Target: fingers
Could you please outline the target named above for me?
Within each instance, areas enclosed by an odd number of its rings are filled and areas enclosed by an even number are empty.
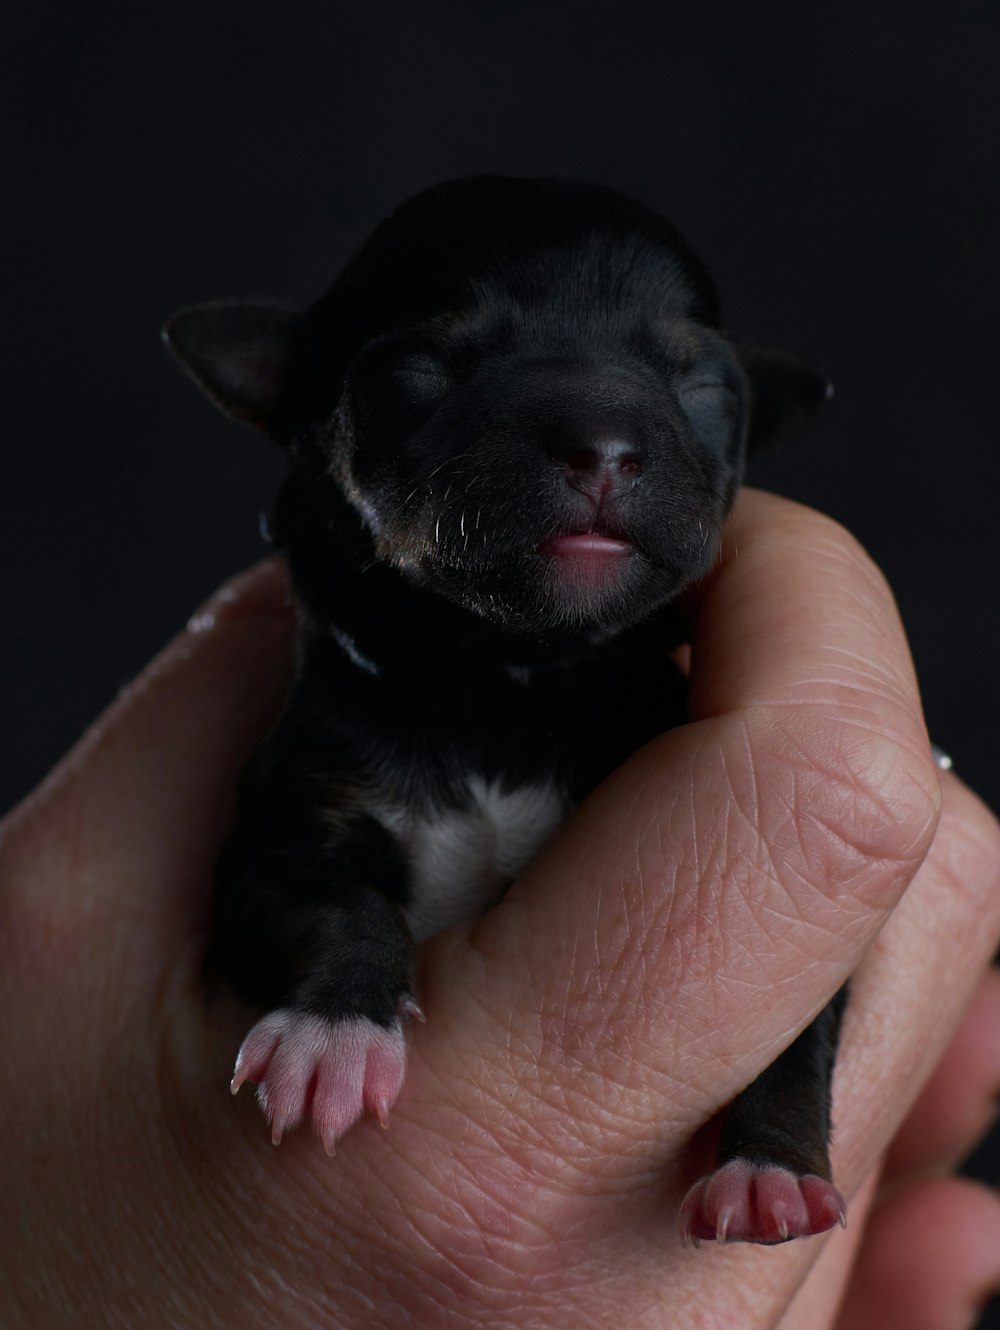
[[[989,1189],[962,1178],[923,1180],[895,1194],[872,1216],[840,1317],[837,1330],[969,1330],[983,1304],[1000,1290],[1000,1199]]]
[[[94,910],[107,910],[115,921],[114,937],[120,937],[120,923],[153,916],[167,928],[187,926],[185,912],[204,913],[208,871],[230,815],[239,773],[275,714],[288,679],[293,619],[283,565],[271,560],[227,584],[194,617],[189,625],[111,706],[34,795],[8,818],[0,845],[0,877],[11,909],[21,878],[19,865],[30,862],[32,889],[24,907],[53,913],[71,938]],[[160,935],[159,947],[169,950],[167,937]],[[47,884],[44,899],[39,896],[39,882]]]
[[[995,1000],[994,982],[980,980],[1000,937],[1000,833],[990,812],[953,776],[943,779],[944,809],[938,833],[927,861],[855,975],[835,1084],[834,1171],[849,1193],[860,1177],[873,1174],[884,1149],[946,1048],[967,1048]],[[840,1326],[942,1327],[971,1325],[971,1309],[994,1275],[983,1247],[970,1265],[952,1258],[952,1236],[960,1244],[978,1223],[994,1243],[996,1222],[991,1193],[954,1180],[934,1180],[946,1190],[923,1192],[923,1183],[900,1186],[898,1171],[859,1244],[858,1268]],[[931,1135],[927,1152],[952,1147],[972,1119],[982,1122],[982,1096],[963,1123],[962,1113],[946,1112],[939,1129],[921,1109]],[[955,1088],[957,1097],[977,1081],[981,1090],[996,1076],[995,1038],[988,1037],[972,1059],[976,1072]],[[826,1249],[799,1298],[808,1302],[810,1286],[836,1274],[837,1254]],[[952,1035],[967,1008],[969,1022],[952,1046]],[[863,1219],[857,1205],[852,1205],[851,1225]],[[807,1317],[788,1326],[815,1324]]]
[[[1000,1091],[1000,970],[989,968],[944,1055],[893,1142],[883,1172],[883,1182],[888,1185],[922,1171],[950,1170],[969,1154],[995,1119]]]
[[[910,880],[933,836],[939,798],[936,772],[930,763],[907,649],[891,597],[862,550],[829,521],[783,501],[756,494],[737,509],[732,545],[696,610],[692,672],[696,721],[648,745],[598,790],[500,907],[472,930],[475,991],[497,1012],[528,1006],[536,1015],[535,1033],[526,1046],[522,1075],[537,1071],[605,1104],[625,1085],[641,1097],[650,1125],[669,1110],[701,1121],[736,1092],[799,1031],[850,972]]]
[[[895,1135],[946,1049],[979,987],[1000,936],[1000,831],[993,816],[954,776],[944,776],[945,806],[939,833],[923,868],[854,976],[835,1086],[835,1162],[847,1186],[869,1173]]]

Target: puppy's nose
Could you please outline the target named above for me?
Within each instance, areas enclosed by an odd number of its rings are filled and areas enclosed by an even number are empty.
[[[568,439],[550,448],[550,455],[565,468],[567,484],[591,497],[603,497],[622,493],[632,488],[642,471],[641,451],[634,443],[618,437],[604,437],[586,440]]]

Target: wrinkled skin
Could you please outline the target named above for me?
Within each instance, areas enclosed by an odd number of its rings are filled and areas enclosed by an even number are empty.
[[[1000,1279],[1000,1204],[988,1190],[946,1175],[984,1128],[1000,1079],[1000,990],[988,964],[1000,934],[1000,844],[992,818],[959,781],[931,765],[904,638],[883,580],[854,542],[828,520],[773,497],[743,495],[719,569],[692,597],[692,722],[645,747],[596,792],[494,912],[427,945],[421,985],[434,1021],[414,1031],[410,1074],[387,1133],[368,1120],[326,1161],[304,1135],[274,1151],[260,1131],[255,1107],[220,1091],[249,1014],[204,971],[203,959],[213,866],[232,811],[237,775],[275,713],[288,678],[292,618],[279,568],[257,570],[215,598],[6,826],[0,865],[0,1010],[5,1106],[0,1319],[5,1327],[460,1327],[768,1327],[852,1330],[958,1330]],[[682,1249],[671,1226],[680,1194],[701,1168],[712,1114],[778,1053],[852,971],[852,999],[835,1084],[834,1165],[851,1207],[848,1232],[776,1249]]]

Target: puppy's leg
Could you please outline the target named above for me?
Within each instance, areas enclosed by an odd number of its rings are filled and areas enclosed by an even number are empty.
[[[277,957],[286,959],[287,979],[279,1003],[250,1030],[239,1051],[232,1081],[234,1094],[247,1079],[258,1084],[258,1101],[271,1122],[273,1142],[309,1116],[330,1153],[336,1140],[367,1111],[376,1113],[383,1126],[402,1085],[405,1068],[404,1019],[418,1011],[409,991],[411,941],[398,909],[376,890],[342,880],[332,892],[336,904],[317,900],[301,903],[282,927],[277,920],[270,940]]]
[[[692,1186],[680,1207],[683,1240],[745,1241],[770,1244],[819,1233],[845,1221],[846,1205],[832,1182],[828,1151],[830,1128],[830,1091],[839,1028],[846,997],[845,987],[790,1047],[734,1100],[726,1112],[721,1131],[715,1171]]]
[[[317,838],[315,823],[245,819],[224,860],[215,934],[216,965],[243,995],[270,1009],[248,1034],[238,1054],[232,1082],[234,1094],[246,1080],[257,1083],[259,1103],[271,1122],[274,1143],[303,1119],[310,1118],[328,1150],[368,1110],[385,1125],[405,1072],[404,1022],[420,1012],[411,994],[412,941],[400,909],[389,896],[404,883],[405,866],[395,842],[376,821],[361,813],[346,820],[332,846]]]

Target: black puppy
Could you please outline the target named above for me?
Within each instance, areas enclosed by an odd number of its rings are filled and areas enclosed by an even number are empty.
[[[223,411],[263,430],[287,451],[290,469],[271,516],[272,536],[289,561],[302,610],[299,674],[289,707],[246,777],[240,821],[223,857],[215,934],[216,962],[243,994],[269,1009],[239,1050],[232,1087],[254,1080],[275,1139],[309,1115],[328,1149],[368,1109],[384,1122],[404,1080],[404,1021],[421,1014],[410,989],[413,943],[489,907],[577,802],[644,741],[685,719],[684,679],[665,684],[665,658],[683,634],[671,602],[712,566],[747,452],[824,399],[826,380],[785,358],[739,352],[721,335],[714,287],[697,256],[660,216],[610,190],[568,181],[482,178],[441,185],[413,198],[378,227],[328,293],[301,315],[253,305],[204,306],[178,312],[165,328],[170,348]],[[729,1110],[716,1173],[688,1194],[684,1234],[771,1242],[822,1230],[843,1217],[843,1201],[828,1179],[829,1086],[841,1004],[838,1000]]]

